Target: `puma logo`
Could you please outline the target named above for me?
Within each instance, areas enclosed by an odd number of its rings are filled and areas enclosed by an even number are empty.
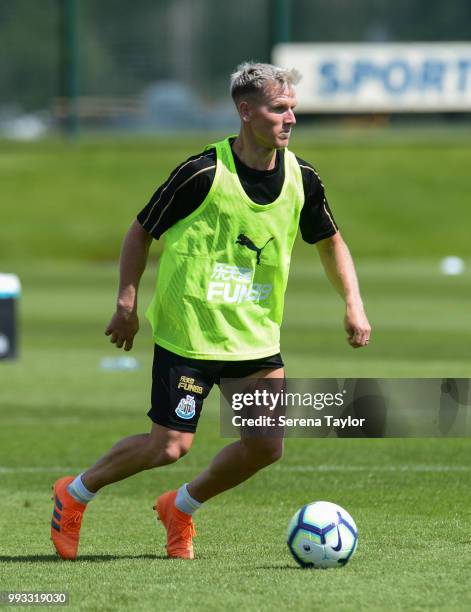
[[[256,252],[257,262],[256,260],[257,265],[260,264],[260,260],[261,254],[263,250],[267,245],[270,241],[274,240],[274,237],[270,237],[267,241],[262,247],[258,247],[254,244],[252,240],[244,234],[239,234],[238,239],[237,237],[236,243],[246,247],[252,251]]]

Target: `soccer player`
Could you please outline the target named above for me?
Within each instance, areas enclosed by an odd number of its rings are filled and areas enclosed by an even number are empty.
[[[336,226],[325,196],[324,187],[315,169],[287,149],[295,118],[297,72],[262,63],[244,63],[231,76],[231,94],[240,117],[240,133],[209,146],[180,164],[137,216],[124,239],[120,260],[120,278],[117,308],[105,332],[116,346],[129,352],[138,329],[137,303],[138,289],[152,240],[164,236],[165,242],[155,294],[147,314],[153,327],[154,351],[150,416],[152,423],[150,432],[124,438],[84,473],[59,479],[54,486],[54,508],[51,527],[52,543],[63,560],[77,557],[81,519],[88,504],[101,488],[142,471],[173,463],[190,450],[205,397],[222,378],[284,379],[279,337],[291,252],[298,227],[304,240],[316,245],[328,277],[345,301],[345,328],[349,344],[355,348],[367,346],[371,329],[364,311],[352,258]],[[167,552],[170,557],[193,559],[194,513],[208,500],[244,481],[282,456],[283,442],[281,437],[243,437],[220,450],[204,471],[178,489],[161,494],[154,507],[167,532]]]

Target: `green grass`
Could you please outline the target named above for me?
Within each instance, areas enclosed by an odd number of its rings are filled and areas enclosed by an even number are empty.
[[[113,439],[143,427],[142,418],[119,417],[113,421],[103,415],[92,421],[85,418],[72,426],[76,442],[70,449],[64,441],[71,425],[61,418],[67,411],[58,411],[56,425],[46,409],[43,418],[15,428],[34,450],[36,458],[43,447],[37,473],[2,473],[2,543],[0,587],[5,589],[70,591],[72,610],[226,609],[274,610],[279,608],[309,610],[405,609],[410,610],[467,610],[471,602],[467,581],[470,569],[470,541],[469,441],[453,440],[301,440],[287,442],[286,460],[238,488],[211,502],[197,515],[196,562],[188,563],[164,559],[164,532],[156,523],[150,505],[159,492],[194,476],[222,443],[216,436],[217,420],[208,413],[192,453],[177,466],[140,475],[103,491],[85,514],[80,558],[76,563],[58,561],[52,553],[48,536],[50,505],[46,495],[50,483],[63,472],[61,464],[76,472]],[[313,498],[334,500],[348,508],[357,521],[361,538],[357,554],[345,569],[324,571],[304,571],[296,567],[283,543],[288,519],[300,505]],[[38,447],[34,443],[39,423],[44,433]],[[55,447],[48,457],[46,441]],[[413,471],[425,465],[429,471]],[[300,465],[312,471],[297,471]]]
[[[50,485],[56,477],[84,469],[121,437],[146,430],[152,348],[149,327],[144,321],[133,352],[142,367],[131,372],[105,372],[99,369],[100,358],[118,354],[102,333],[114,304],[117,271],[114,262],[123,231],[154,186],[179,159],[194,150],[197,143],[177,143],[164,160],[162,148],[151,142],[115,144],[111,141],[68,148],[59,143],[24,145],[0,142],[0,178],[6,223],[0,227],[2,271],[16,271],[22,279],[20,360],[0,363],[0,534],[0,590],[69,590],[72,610],[321,610],[470,610],[468,579],[471,567],[470,443],[467,439],[365,440],[333,439],[288,439],[284,460],[238,488],[209,502],[197,516],[196,560],[189,563],[164,559],[164,534],[150,510],[156,495],[193,477],[227,441],[220,438],[216,392],[209,398],[192,452],[174,466],[142,474],[103,490],[85,515],[80,559],[74,563],[57,561],[49,542]],[[365,302],[374,330],[369,349],[354,351],[347,345],[342,328],[342,303],[325,280],[315,249],[299,242],[293,262],[282,335],[283,352],[290,377],[469,377],[469,319],[470,253],[467,232],[471,213],[465,202],[471,153],[463,141],[442,139],[433,146],[404,141],[322,142],[314,149],[309,134],[300,139],[299,154],[316,162],[331,194],[333,209],[355,253]],[[358,552],[345,569],[329,571],[298,570],[285,545],[285,526],[302,503],[325,498],[345,506],[357,521],[360,536]],[[468,270],[461,277],[444,277],[437,272],[440,256],[453,253],[467,258]],[[142,281],[141,314],[151,294],[155,270],[153,263]],[[445,175],[435,172],[445,160]]]
[[[84,141],[74,146],[58,141],[27,144],[0,142],[0,180],[2,187],[2,211],[8,223],[0,228],[0,258],[114,259],[123,233],[157,187],[178,163],[215,138],[204,136],[172,141],[124,140]],[[462,135],[450,132],[447,139],[404,134],[402,139],[357,137],[339,142],[337,137],[301,131],[293,137],[293,150],[316,166],[326,186],[327,195],[335,216],[355,255],[363,257],[388,258],[438,258],[452,253],[469,259],[471,252],[468,231],[470,216],[469,204],[471,149]]]
[[[102,333],[114,301],[116,269],[109,265],[43,263],[15,265],[23,280],[21,360],[1,365],[0,482],[3,502],[0,523],[2,538],[0,589],[70,590],[72,610],[222,609],[273,610],[281,605],[289,609],[361,610],[366,609],[467,610],[471,604],[467,582],[471,544],[469,474],[469,441],[457,439],[429,440],[288,440],[285,459],[241,487],[210,502],[198,515],[197,561],[188,564],[163,559],[164,533],[156,524],[151,508],[156,494],[193,477],[226,442],[218,436],[217,394],[209,400],[193,451],[176,466],[145,473],[104,490],[85,515],[80,560],[75,563],[58,563],[52,552],[48,534],[50,482],[65,472],[76,473],[90,464],[120,437],[148,429],[147,409],[151,360],[150,332],[145,321],[134,350],[142,368],[128,372],[104,372],[98,368],[101,357],[116,354]],[[360,265],[372,317],[378,327],[373,344],[364,352],[351,350],[343,339],[341,302],[323,279],[314,258],[311,271],[301,258],[294,264],[283,335],[288,373],[292,376],[469,376],[466,354],[470,339],[465,323],[466,278],[440,278],[433,263],[412,262],[407,271],[410,305],[398,289],[405,278],[393,265],[389,283],[381,282],[385,268],[376,262],[364,261]],[[344,570],[313,572],[297,570],[283,541],[288,519],[301,504],[314,499],[328,499],[344,505],[356,519],[361,533],[358,553]],[[143,280],[142,309],[150,294],[153,273]],[[451,302],[446,287],[453,281],[456,298]],[[445,306],[456,309],[448,319],[441,316]]]

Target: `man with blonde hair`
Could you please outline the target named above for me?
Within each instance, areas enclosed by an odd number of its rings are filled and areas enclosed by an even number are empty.
[[[146,316],[151,320],[155,342],[150,417],[152,424],[150,432],[124,438],[82,475],[61,478],[54,484],[54,508],[51,530],[54,545],[61,558],[73,560],[77,556],[80,527],[84,511],[99,489],[141,471],[173,463],[190,450],[204,401],[214,384],[218,384],[222,378],[284,380],[284,366],[280,353],[280,328],[291,253],[298,226],[305,241],[316,245],[328,277],[345,301],[345,328],[349,344],[355,348],[369,344],[370,327],[364,311],[352,259],[336,225],[325,196],[324,187],[314,168],[287,149],[295,118],[297,72],[266,64],[250,62],[240,65],[231,78],[231,94],[241,120],[239,135],[219,141],[180,164],[137,216],[126,235],[121,252],[119,289],[116,310],[105,332],[118,349],[131,350],[138,329],[137,300],[139,282],[146,265],[150,242],[164,235],[165,241],[155,294]],[[167,552],[170,557],[193,558],[193,513],[211,498],[243,482],[281,457],[284,443],[280,437],[243,437],[221,449],[204,471],[178,489],[161,494],[154,509],[167,530]]]

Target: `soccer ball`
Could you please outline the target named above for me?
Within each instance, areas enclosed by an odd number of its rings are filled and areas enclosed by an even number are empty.
[[[350,514],[340,506],[330,502],[318,501],[306,505],[300,508],[292,518],[288,526],[287,539],[288,547],[295,560],[303,567],[325,568],[345,566],[353,555],[357,547],[358,535],[356,524]]]

